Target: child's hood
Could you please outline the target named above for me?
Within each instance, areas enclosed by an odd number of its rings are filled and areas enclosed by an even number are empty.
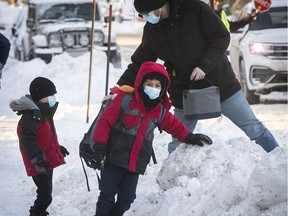
[[[144,62],[141,66],[137,74],[134,84],[134,92],[138,101],[139,97],[138,90],[139,87],[142,83],[143,77],[148,74],[157,72],[163,75],[166,79],[165,92],[163,96],[164,102],[164,106],[168,109],[170,109],[171,105],[171,104],[168,98],[167,91],[170,85],[170,79],[168,73],[163,65],[153,62]]]
[[[167,83],[165,87],[166,88],[165,91],[167,91],[169,86],[170,86],[170,79],[168,74],[164,66],[160,64],[153,62],[144,62],[141,66],[136,77],[134,85],[135,90],[139,89],[138,88],[141,84],[144,76],[148,74],[153,72],[157,72],[163,75],[166,79],[166,83]]]
[[[33,110],[39,110],[38,106],[35,103],[32,99],[30,95],[26,95],[24,96],[23,96],[19,99],[18,99],[11,101],[9,105],[12,110],[14,111],[18,111]]]

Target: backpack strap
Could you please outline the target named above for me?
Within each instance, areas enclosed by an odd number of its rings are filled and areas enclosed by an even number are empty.
[[[133,94],[129,93],[125,95],[121,103],[121,107],[122,111],[125,111],[127,108],[129,104],[132,97],[132,95]]]
[[[165,115],[166,111],[166,110],[162,104],[160,104],[160,117],[157,123],[158,129],[161,134],[162,132],[162,130],[159,125],[163,119]]]
[[[89,182],[86,170],[84,166],[83,160],[82,159],[80,155],[79,154],[80,158],[81,161],[82,165],[82,166],[84,173],[86,181],[86,184],[88,192],[90,191],[90,189]]]

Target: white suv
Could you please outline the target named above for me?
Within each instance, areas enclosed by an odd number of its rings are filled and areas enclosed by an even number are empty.
[[[236,75],[240,81],[243,91],[247,99],[250,104],[256,104],[260,102],[260,94],[267,94],[273,91],[287,92],[287,11],[287,0],[273,0],[269,11],[261,13],[261,14],[258,20],[247,25],[241,30],[231,35],[231,42],[230,53],[231,63]],[[239,19],[255,11],[254,3],[249,3],[240,11]]]

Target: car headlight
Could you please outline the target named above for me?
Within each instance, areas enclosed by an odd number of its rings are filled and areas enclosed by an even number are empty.
[[[87,46],[89,43],[89,38],[87,34],[81,34],[79,40],[80,45],[85,46]]]
[[[266,55],[270,53],[273,53],[274,52],[273,45],[271,44],[255,42],[250,42],[249,45],[249,51],[251,54]]]
[[[73,35],[67,34],[66,36],[65,34],[64,41],[64,42],[67,47],[72,47],[73,46],[75,42],[74,43],[74,39]]]
[[[95,31],[94,34],[94,43],[96,44],[103,43],[104,39],[104,33],[100,31]]]
[[[59,33],[53,33],[48,35],[48,39],[49,47],[62,47],[61,37]]]

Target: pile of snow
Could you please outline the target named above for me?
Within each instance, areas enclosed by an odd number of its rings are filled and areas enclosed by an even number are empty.
[[[252,145],[244,139],[233,139],[225,143],[218,139],[213,145],[204,148],[198,147],[188,147],[184,144],[164,161],[163,165],[158,175],[157,180],[159,187],[159,191],[150,194],[135,211],[136,215],[145,215],[140,213],[144,211],[150,215],[163,216],[161,215],[175,216],[208,215],[212,216],[235,215],[259,215],[261,211],[263,215],[286,215],[287,195],[287,148],[278,148],[270,154],[265,153],[259,146]]]

